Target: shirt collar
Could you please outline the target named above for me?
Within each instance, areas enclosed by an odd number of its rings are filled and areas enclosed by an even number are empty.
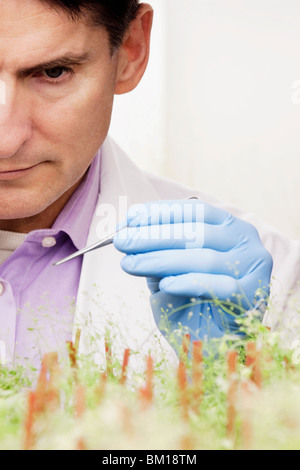
[[[100,190],[100,172],[101,148],[97,153],[90,166],[84,179],[78,187],[52,226],[52,230],[63,231],[68,234],[77,249],[79,250],[85,247],[89,231],[90,226],[94,212],[97,203]]]

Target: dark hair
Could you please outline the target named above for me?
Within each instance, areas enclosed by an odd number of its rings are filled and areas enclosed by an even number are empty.
[[[53,7],[61,10],[68,14],[74,20],[79,18],[82,16],[87,16],[92,20],[92,24],[96,26],[104,26],[109,35],[110,44],[113,51],[117,49],[121,44],[125,33],[130,23],[136,17],[139,7],[139,0],[42,0],[43,3],[46,3]]]

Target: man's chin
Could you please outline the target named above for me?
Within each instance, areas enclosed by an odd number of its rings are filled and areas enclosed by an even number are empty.
[[[28,233],[35,230],[51,228],[54,222],[80,183],[80,180],[74,185],[64,192],[63,189],[51,184],[51,181],[56,181],[50,176],[49,183],[43,186],[40,184],[23,187],[5,187],[0,184],[0,230],[15,231],[15,232]]]
[[[0,230],[3,230],[27,233],[32,230],[41,228],[50,228],[52,221],[47,222],[42,215],[46,212],[48,207],[47,203],[41,204],[41,200],[37,205],[39,198],[37,195],[34,199],[30,198],[26,199],[24,198],[22,202],[19,201],[14,204],[12,201],[7,201],[7,204],[3,204],[3,199],[0,204]]]

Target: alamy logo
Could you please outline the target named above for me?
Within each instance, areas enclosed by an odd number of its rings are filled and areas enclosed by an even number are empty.
[[[6,88],[5,81],[4,83],[1,79],[0,81],[0,105],[2,104],[6,104]]]
[[[97,211],[97,215],[99,219],[96,228],[96,232],[98,239],[109,236],[116,230],[117,222],[124,221],[123,217],[127,215],[132,223],[129,229],[124,222],[123,228],[119,232],[118,239],[124,240],[128,237],[146,241],[161,240],[163,245],[163,241],[168,240],[182,240],[185,244],[185,248],[199,248],[203,246],[204,240],[204,204],[199,201],[193,203],[189,200],[181,201],[166,202],[160,201],[149,204],[138,204],[128,207],[128,201],[126,196],[119,196],[119,205],[108,204],[110,203],[100,205]]]

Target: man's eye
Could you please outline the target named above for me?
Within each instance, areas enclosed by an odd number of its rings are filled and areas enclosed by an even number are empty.
[[[49,68],[41,70],[37,72],[36,72],[35,76],[39,77],[41,81],[51,85],[51,84],[56,85],[62,84],[69,79],[74,75],[74,73],[73,69],[66,67],[60,66],[56,66],[58,67]]]
[[[66,71],[67,70],[63,67],[57,67],[50,69],[46,69],[44,72],[44,73],[47,78],[54,79],[59,79]]]

